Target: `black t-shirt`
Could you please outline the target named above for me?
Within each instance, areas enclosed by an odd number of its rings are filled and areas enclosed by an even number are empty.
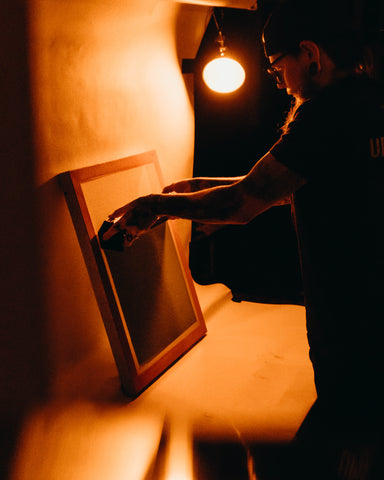
[[[378,337],[383,330],[384,318],[384,306],[383,293],[380,284],[382,274],[384,241],[382,237],[384,209],[382,196],[384,148],[384,126],[381,93],[377,85],[367,78],[353,76],[327,87],[317,96],[299,107],[287,131],[270,150],[277,160],[307,180],[306,184],[293,195],[292,211],[297,233],[302,269],[307,316],[308,339],[311,349],[310,354],[315,368],[327,364],[349,370],[351,364],[367,359],[367,352],[376,351],[382,344]]]

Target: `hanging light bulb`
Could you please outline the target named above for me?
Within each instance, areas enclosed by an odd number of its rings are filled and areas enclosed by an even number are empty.
[[[209,88],[219,93],[229,93],[237,90],[244,83],[245,77],[245,72],[240,63],[233,59],[225,57],[220,57],[213,60],[206,65],[203,71],[203,79]]]
[[[245,77],[245,72],[240,63],[233,59],[225,56],[226,48],[224,45],[224,37],[219,27],[214,12],[213,15],[219,35],[216,41],[219,45],[220,56],[209,62],[205,67],[203,71],[203,79],[207,86],[214,91],[221,93],[229,93],[237,90],[244,83]]]

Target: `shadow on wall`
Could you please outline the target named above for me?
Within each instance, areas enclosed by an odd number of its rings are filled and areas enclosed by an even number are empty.
[[[2,173],[0,217],[2,226],[0,256],[1,282],[0,290],[1,320],[0,370],[1,411],[0,415],[2,440],[1,453],[0,477],[4,478],[9,456],[12,451],[19,424],[33,405],[45,396],[47,383],[46,346],[44,317],[40,300],[39,284],[41,277],[37,253],[35,199],[33,180],[34,174],[30,96],[28,75],[26,9],[24,2],[8,2],[2,8],[0,19],[0,44],[8,47],[0,49],[0,60],[3,74],[0,79],[1,112],[0,121],[0,153]]]
[[[180,69],[182,69],[182,63],[184,59],[189,59],[193,62],[196,56],[212,14],[212,8],[207,6],[199,5],[182,4],[179,7],[175,23],[175,34],[177,55],[180,65]],[[191,70],[190,74],[183,72],[183,77],[192,108],[194,108],[194,86],[195,82],[194,75]]]

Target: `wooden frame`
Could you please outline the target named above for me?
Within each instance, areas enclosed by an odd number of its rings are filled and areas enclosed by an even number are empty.
[[[115,209],[139,196],[160,191],[163,184],[156,152],[152,151],[114,161],[63,173],[59,177],[67,202],[105,327],[124,390],[127,395],[136,396],[167,369],[173,363],[205,335],[206,328],[191,276],[172,225],[167,222],[155,228],[141,237],[130,247],[121,252],[102,250],[96,233],[109,213]]]

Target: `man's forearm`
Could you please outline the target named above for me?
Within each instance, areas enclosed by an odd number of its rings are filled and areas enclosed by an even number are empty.
[[[206,185],[219,181],[230,182],[226,184],[191,192],[189,180],[169,186],[164,194],[154,194],[141,197],[116,210],[109,217],[114,219],[113,231],[121,230],[131,237],[136,237],[158,222],[161,217],[187,219],[201,223],[220,224],[245,224],[269,208],[279,204],[287,197],[305,185],[306,180],[290,170],[274,158],[271,154],[267,153],[253,168],[247,176],[236,179],[206,179]],[[106,231],[105,239],[113,234]]]
[[[192,190],[195,191],[212,188],[214,187],[230,185],[244,178],[240,176],[238,177],[196,177],[192,179],[194,189]]]
[[[255,204],[251,213],[248,209],[241,188],[236,188],[237,184],[232,184],[205,189],[194,193],[178,194],[167,194],[151,195],[148,197],[149,207],[153,209],[158,216],[166,216],[169,218],[180,218],[192,220],[197,222],[219,224],[246,224],[257,211]],[[260,200],[260,209],[264,209],[263,202]]]
[[[193,177],[195,178],[185,179],[168,185],[163,189],[163,193],[191,193],[210,188],[218,186],[230,185],[240,180],[245,177]]]

